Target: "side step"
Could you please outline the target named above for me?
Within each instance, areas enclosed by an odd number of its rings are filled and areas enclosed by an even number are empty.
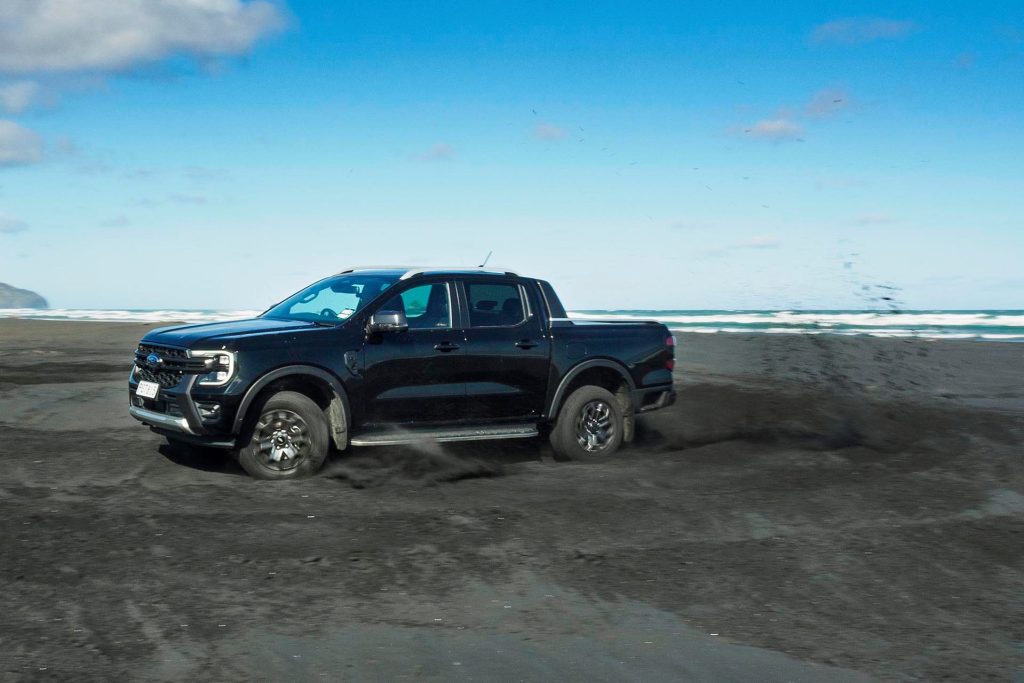
[[[411,428],[406,430],[389,429],[378,431],[368,431],[353,436],[350,440],[351,446],[384,446],[409,444],[423,441],[450,442],[504,439],[537,437],[539,433],[535,423],[484,427]]]

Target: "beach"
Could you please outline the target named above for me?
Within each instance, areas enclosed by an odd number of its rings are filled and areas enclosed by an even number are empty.
[[[221,451],[174,449],[127,415],[127,377],[136,341],[156,323],[0,319],[0,582],[0,677],[11,680],[281,680],[285,679],[370,680],[1013,680],[1024,673],[1024,343],[806,334],[677,334],[677,405],[640,419],[636,442],[608,463],[561,463],[535,441],[354,450],[333,456],[320,477],[287,483],[252,481]]]

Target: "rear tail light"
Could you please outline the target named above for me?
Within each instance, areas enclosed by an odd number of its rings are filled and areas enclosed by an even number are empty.
[[[674,370],[674,366],[675,364],[674,359],[668,359],[665,363],[665,368],[670,371]]]
[[[674,336],[669,335],[665,340],[665,345],[669,347],[675,347],[676,343]]]
[[[669,349],[671,356],[665,363],[665,368],[670,371],[674,371],[674,354],[676,341],[673,335],[669,335],[665,340],[665,345]]]

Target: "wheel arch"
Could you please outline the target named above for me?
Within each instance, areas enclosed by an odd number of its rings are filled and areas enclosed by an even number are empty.
[[[559,383],[546,412],[546,419],[555,419],[566,397],[577,388],[586,384],[593,384],[607,389],[617,397],[623,405],[624,413],[632,413],[631,401],[635,383],[624,365],[611,359],[588,359],[570,368]]]
[[[263,398],[279,391],[295,391],[309,397],[323,409],[328,422],[328,427],[331,439],[340,451],[347,447],[351,412],[349,401],[344,387],[338,378],[323,368],[310,365],[290,365],[275,369],[263,375],[251,385],[244,395],[235,416],[232,429],[232,434],[240,434],[244,423],[253,405],[257,405]]]

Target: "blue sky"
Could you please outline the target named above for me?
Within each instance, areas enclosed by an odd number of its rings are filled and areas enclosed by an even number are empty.
[[[236,0],[126,0],[122,3],[43,0],[0,6],[0,281],[40,291],[57,307],[150,308],[261,308],[310,281],[356,263],[475,264],[493,249],[492,263],[550,279],[572,308],[843,308],[876,306],[889,285],[907,308],[1021,308],[1024,302],[1024,7],[1019,3],[926,2],[757,4],[734,2],[441,3],[243,2]]]

